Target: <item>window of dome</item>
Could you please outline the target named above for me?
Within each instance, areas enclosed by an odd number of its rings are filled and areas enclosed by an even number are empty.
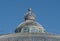
[[[27,27],[23,27],[25,28],[22,28],[21,32],[29,32],[29,28]]]
[[[38,32],[38,30],[36,29],[32,29],[31,32]]]
[[[31,28],[30,27],[30,32],[39,32],[39,29],[35,27]]]

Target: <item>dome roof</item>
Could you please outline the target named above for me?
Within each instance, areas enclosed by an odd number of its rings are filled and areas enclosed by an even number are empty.
[[[26,14],[24,18],[25,18],[25,21],[23,23],[19,24],[15,31],[15,33],[24,32],[28,32],[33,33],[31,32],[36,33],[45,33],[45,29],[43,28],[41,24],[40,24],[35,21],[35,17],[34,13],[32,13],[31,9],[32,8],[28,9],[28,13]]]
[[[33,31],[30,30],[36,29],[37,31],[36,32],[45,33],[45,29],[42,27],[42,25],[36,22],[31,22],[30,20],[29,22],[24,22],[18,25],[18,28],[15,30],[15,32],[25,32],[25,31],[22,30],[22,29],[25,29],[28,30],[29,29],[29,31],[26,31],[26,32],[33,32]],[[29,28],[27,29],[27,28]],[[35,32],[35,31],[34,32]]]

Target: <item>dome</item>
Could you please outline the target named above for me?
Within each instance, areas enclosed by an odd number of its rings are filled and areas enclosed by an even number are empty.
[[[29,8],[28,11],[24,17],[25,19],[25,21],[18,25],[18,26],[15,31],[15,33],[23,32],[36,33],[45,33],[45,30],[42,26],[42,25],[35,21],[35,14],[33,13],[32,12],[31,8]]]
[[[34,32],[35,34],[35,32],[39,33],[37,32],[41,33],[45,33],[45,30],[42,26],[42,25],[36,22],[32,22],[31,21],[27,22],[24,22],[20,24],[19,25],[17,29],[15,30],[16,34],[18,32],[31,32],[29,33]]]

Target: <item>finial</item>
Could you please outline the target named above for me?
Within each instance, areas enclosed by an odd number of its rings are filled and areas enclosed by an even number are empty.
[[[28,11],[32,11],[31,7],[30,9],[29,7]]]
[[[28,10],[29,15],[30,14],[32,14],[32,9],[30,7]]]
[[[31,8],[29,8],[28,11],[25,16],[24,15],[25,20],[35,20],[35,14],[33,13]]]

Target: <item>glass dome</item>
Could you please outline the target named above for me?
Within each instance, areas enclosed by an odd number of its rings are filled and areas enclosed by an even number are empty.
[[[24,16],[25,20],[26,21],[22,23],[18,25],[18,26],[15,31],[15,33],[24,32],[26,32],[33,33],[31,32],[36,33],[45,33],[45,29],[43,28],[41,24],[37,23],[35,20],[35,16],[32,12],[31,9],[32,8],[28,9],[28,11],[26,15]]]

